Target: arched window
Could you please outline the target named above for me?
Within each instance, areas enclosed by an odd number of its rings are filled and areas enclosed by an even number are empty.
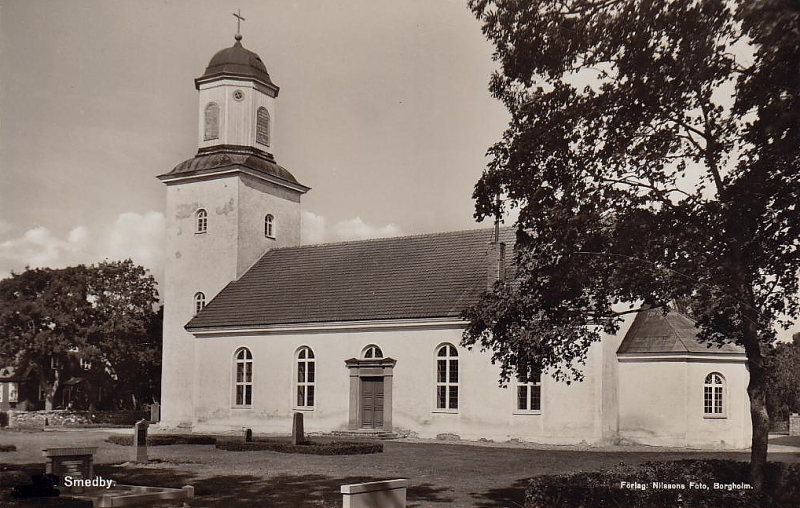
[[[711,373],[706,376],[704,384],[704,415],[717,416],[723,416],[725,413],[724,398],[724,379],[722,375],[718,373]]]
[[[209,102],[205,108],[204,121],[204,140],[206,141],[216,139],[219,137],[219,106],[213,102]]]
[[[296,403],[296,408],[312,409],[315,404],[315,359],[313,351],[308,347],[304,346],[298,350],[296,359],[297,369],[297,377],[296,390],[297,394]]]
[[[194,296],[194,314],[196,315],[205,307],[206,301],[205,296],[203,292],[197,292]]]
[[[458,382],[459,378],[458,367],[458,354],[456,348],[451,344],[444,344],[437,349],[436,354],[436,405],[437,409],[458,409],[459,400],[458,393]]]
[[[268,110],[261,106],[257,111],[256,139],[257,143],[267,146],[270,146],[270,118]]]
[[[208,218],[207,213],[205,209],[198,209],[196,213],[196,233],[206,233],[208,225]]]
[[[252,406],[252,385],[253,365],[252,355],[249,349],[245,348],[241,348],[236,351],[235,358],[235,406]]]
[[[275,238],[274,231],[274,217],[270,214],[266,214],[264,222],[264,231],[265,237],[270,238]]]
[[[517,397],[516,410],[522,412],[537,412],[541,411],[541,374],[532,372],[529,366],[523,364],[517,368],[516,391]]]
[[[362,352],[362,358],[367,359],[376,359],[383,358],[383,354],[381,349],[375,345],[367,345]]]

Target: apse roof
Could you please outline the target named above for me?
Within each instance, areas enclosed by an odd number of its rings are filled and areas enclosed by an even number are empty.
[[[188,323],[187,329],[243,328],[287,324],[415,318],[458,318],[465,308],[476,303],[487,288],[490,251],[493,229],[474,230],[272,249],[238,280],[230,283],[196,316]],[[513,244],[514,230],[503,228],[500,235],[502,243]]]
[[[738,346],[730,343],[720,346],[708,343],[701,343],[698,339],[699,330],[692,319],[671,309],[666,315],[659,307],[638,313],[630,327],[618,349],[616,354],[639,353],[693,353],[716,354],[743,354],[744,350]]]

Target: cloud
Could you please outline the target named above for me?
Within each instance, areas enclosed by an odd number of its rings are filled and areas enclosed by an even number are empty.
[[[383,226],[377,226],[366,224],[359,216],[355,218],[338,222],[332,227],[332,232],[335,239],[339,241],[354,240],[399,236],[403,233],[400,227],[394,224],[390,224]]]
[[[28,230],[20,237],[7,240],[0,242],[0,277],[8,276],[11,271],[22,271],[26,266],[35,267],[53,267],[57,268],[81,263],[86,261],[86,255],[90,252],[89,232],[84,226],[78,226],[69,231],[65,238],[60,238],[44,227],[39,227]],[[5,228],[6,232],[11,229]]]
[[[380,226],[367,224],[359,217],[340,221],[328,227],[325,217],[308,211],[303,211],[301,236],[303,244],[343,241],[399,236],[403,234],[402,229],[394,224]]]
[[[301,244],[313,244],[322,243],[325,241],[326,233],[326,221],[324,217],[308,211],[303,211],[301,219]]]
[[[21,272],[28,266],[33,268],[42,267],[60,268],[80,264],[92,264],[105,260],[114,261],[129,258],[148,269],[160,280],[163,274],[164,252],[165,218],[161,212],[148,212],[144,214],[128,212],[119,215],[111,227],[92,232],[85,226],[76,226],[61,237],[44,226],[30,229],[18,237],[5,239],[13,229],[8,222],[0,220],[0,279],[9,276],[12,271]]]
[[[120,214],[110,230],[107,241],[107,245],[104,257],[112,261],[130,258],[136,263],[148,268],[160,281],[163,277],[165,246],[166,220],[163,213],[151,211],[144,214],[129,212]]]

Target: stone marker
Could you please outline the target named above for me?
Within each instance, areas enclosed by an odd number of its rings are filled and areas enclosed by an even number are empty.
[[[343,485],[340,490],[343,496],[343,508],[406,508],[406,492],[408,483],[408,479],[396,479],[394,480],[389,480],[356,484]]]
[[[149,423],[145,420],[139,420],[134,426],[134,456],[133,460],[136,462],[148,462],[147,445],[147,438]]]
[[[93,479],[93,457],[98,447],[73,447],[71,448],[54,448],[44,449],[43,453],[47,460],[46,465],[46,474],[58,476],[63,484],[64,479],[67,475],[73,478],[89,479]],[[82,487],[72,486],[72,492],[82,492]]]
[[[792,413],[789,418],[789,436],[800,436],[800,414],[796,413]]]
[[[305,440],[304,436],[303,417],[303,413],[295,412],[293,416],[292,435],[292,444],[297,445],[302,444]]]
[[[153,423],[158,423],[160,420],[160,404],[158,403],[153,403],[150,407],[150,422]]]

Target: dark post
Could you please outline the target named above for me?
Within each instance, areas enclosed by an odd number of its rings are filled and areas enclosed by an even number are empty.
[[[301,444],[305,441],[304,437],[303,418],[303,413],[295,412],[293,416],[292,437],[292,444],[297,445]]]

